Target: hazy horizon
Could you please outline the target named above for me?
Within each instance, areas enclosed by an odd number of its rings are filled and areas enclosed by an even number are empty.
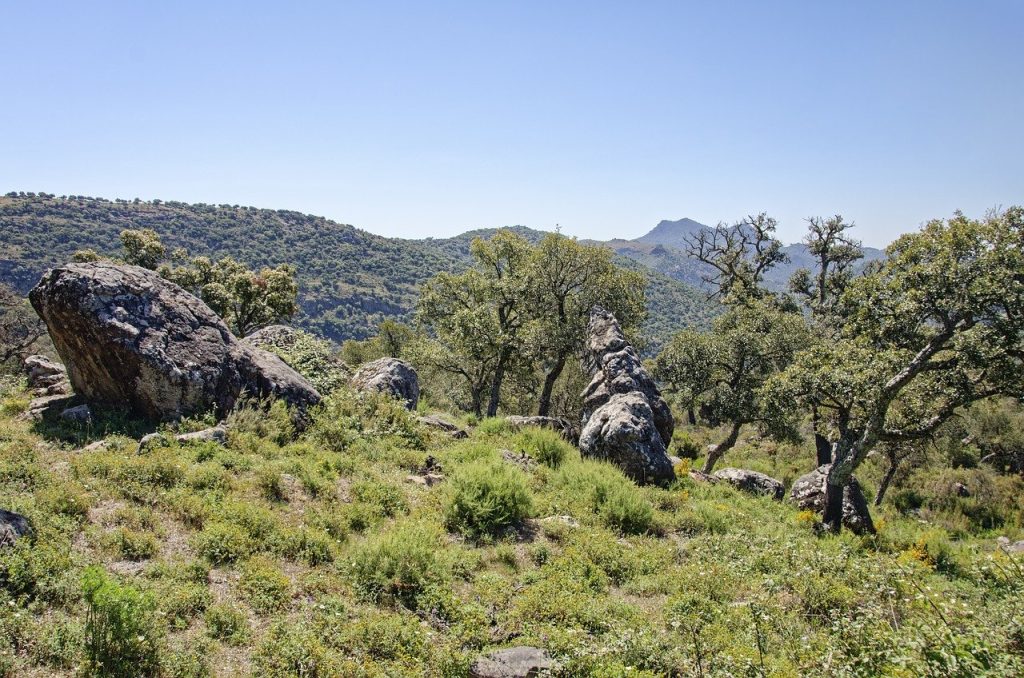
[[[250,205],[319,215],[381,235],[411,238],[452,236],[468,230],[516,224],[601,240],[639,237],[664,219],[690,218],[709,225],[763,211],[779,219],[782,240],[799,241],[808,216],[845,215],[866,245],[881,247],[922,222],[961,210],[972,216],[1022,201],[1024,136],[1023,58],[1017,48],[1024,3],[989,0],[980,2],[832,3],[653,3],[629,7],[611,3],[484,5],[469,3],[277,6],[270,3],[177,3],[170,7],[111,2],[88,6],[68,2],[10,6],[0,31],[0,56],[8,67],[1,121],[7,131],[0,190]]]

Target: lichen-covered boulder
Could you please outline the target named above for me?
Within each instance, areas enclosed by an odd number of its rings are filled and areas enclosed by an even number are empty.
[[[531,426],[553,430],[560,434],[564,440],[574,445],[578,444],[579,434],[577,429],[566,419],[558,417],[540,416],[522,416],[514,415],[506,417],[506,421],[513,430],[519,430],[525,427]]]
[[[32,530],[27,518],[17,513],[2,509],[0,509],[0,548],[13,546],[16,541],[20,538],[31,534]]]
[[[614,315],[600,308],[596,308],[592,311],[588,327],[588,348],[591,366],[594,371],[592,380],[583,393],[585,419],[609,400],[612,395],[637,391],[643,394],[651,408],[653,421],[666,447],[670,444],[674,428],[674,422],[671,410],[633,347],[629,344]]]
[[[663,441],[653,422],[653,416],[650,406],[640,392],[614,395],[593,413],[584,427],[580,437],[579,446],[582,454],[587,457],[605,459],[620,468],[625,474],[638,483],[661,483],[671,481],[675,476]]]
[[[377,391],[388,394],[400,399],[404,402],[407,409],[414,410],[418,404],[419,396],[418,376],[415,370],[409,363],[395,358],[385,357],[363,365],[352,378],[352,387],[362,391]]]
[[[32,305],[44,321],[76,392],[90,402],[120,407],[149,419],[168,420],[213,409],[224,414],[244,395],[282,399],[301,411],[320,402],[322,396],[303,378],[272,354],[239,342],[224,323],[205,303],[152,271],[134,266],[100,262],[70,264],[49,270],[29,295]]]
[[[779,501],[783,499],[785,488],[783,483],[765,474],[749,470],[733,468],[723,468],[712,474],[713,478],[727,482],[738,489],[750,493],[768,496],[775,500]]]
[[[472,663],[469,670],[470,678],[533,678],[548,674],[556,668],[556,664],[544,650],[538,648],[521,646],[499,650],[477,658]]]
[[[790,492],[790,499],[797,504],[800,509],[814,511],[821,514],[824,510],[825,498],[825,486],[831,464],[826,464],[799,478],[794,482]],[[855,478],[843,489],[843,525],[856,534],[873,534],[875,530],[866,499],[858,482]]]

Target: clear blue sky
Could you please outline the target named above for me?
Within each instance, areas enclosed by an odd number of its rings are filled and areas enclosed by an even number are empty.
[[[1017,0],[842,2],[288,2],[7,2],[0,21],[0,127],[0,189],[254,205],[315,213],[388,236],[450,235],[471,228],[519,224],[599,238],[639,236],[660,220],[688,216],[709,224],[765,210],[779,219],[784,240],[799,239],[805,216],[840,212],[857,223],[864,242],[881,245],[930,218],[1024,202],[1024,2]]]

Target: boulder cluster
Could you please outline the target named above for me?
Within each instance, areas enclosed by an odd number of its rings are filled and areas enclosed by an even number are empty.
[[[675,476],[667,451],[675,427],[670,409],[634,348],[629,344],[614,314],[596,307],[590,314],[587,345],[593,378],[583,393],[584,409],[583,425],[579,442],[581,453],[585,456],[608,460],[623,470],[625,474],[638,483],[662,483],[671,481]]]

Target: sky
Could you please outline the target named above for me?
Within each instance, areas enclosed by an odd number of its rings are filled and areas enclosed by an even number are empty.
[[[386,2],[8,2],[0,2],[0,190],[250,205],[310,212],[390,237],[444,237],[475,228],[518,224],[599,239],[639,237],[662,219],[692,218],[710,224],[764,211],[777,219],[784,241],[802,238],[806,216],[843,214],[866,244],[879,246],[957,208],[973,216],[1024,201],[1024,3],[1019,0],[735,2]]]

